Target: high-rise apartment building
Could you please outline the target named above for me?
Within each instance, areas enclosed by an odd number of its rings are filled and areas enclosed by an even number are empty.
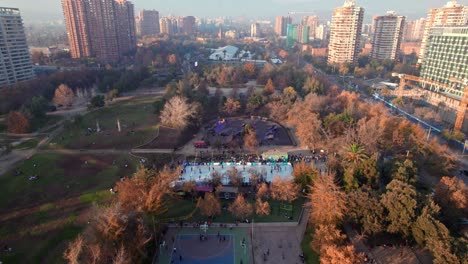
[[[286,44],[291,47],[297,42],[302,44],[306,44],[309,40],[309,27],[304,25],[290,24],[287,27],[287,37]]]
[[[363,24],[362,29],[362,34],[369,35],[371,35],[373,32],[373,24]]]
[[[140,11],[136,20],[137,27],[137,31],[138,35],[142,36],[151,35],[156,35],[160,33],[159,14],[159,12],[155,10],[143,10],[141,11]]]
[[[253,38],[260,37],[260,24],[258,23],[252,23],[251,25],[250,36]]]
[[[10,8],[0,7],[0,86],[9,85],[22,81],[28,80],[34,77],[31,60],[25,34],[22,20],[19,9],[15,8]]]
[[[70,49],[71,57],[77,59],[77,58],[92,57],[92,50],[90,36],[89,31],[90,33],[89,25],[90,27],[89,18],[89,1],[85,0],[62,0],[62,3]]]
[[[100,62],[105,63],[114,63],[118,61],[122,55],[136,47],[134,8],[133,4],[129,1],[125,0],[62,0],[62,3],[70,46],[71,53],[73,58],[94,57]]]
[[[167,17],[162,17],[160,21],[160,27],[161,33],[171,35],[173,34],[173,28],[172,21],[171,19]]]
[[[182,25],[179,25],[179,29],[180,28],[182,32],[179,32],[187,35],[191,35],[195,34],[196,22],[196,21],[195,17],[191,16],[186,16],[181,19]]]
[[[328,64],[355,63],[360,49],[360,41],[362,29],[362,25],[364,13],[364,8],[355,6],[355,0],[345,1],[344,5],[335,9],[333,13],[330,29],[330,38],[328,60],[327,58]]]
[[[403,29],[404,25],[405,17],[396,15],[396,13],[390,11],[384,16],[378,16],[374,17],[374,31],[372,39],[372,48],[370,53],[370,57],[374,59],[383,60],[387,59],[392,60],[396,60],[399,52],[403,33]]]
[[[426,22],[426,18],[422,18],[415,20],[411,21],[407,21],[405,24],[403,36],[403,41],[408,42],[415,42],[420,41],[422,40]]]
[[[467,50],[468,44],[468,26],[461,27],[435,27],[431,29],[427,38],[426,50],[423,63],[421,67],[421,78],[434,81],[452,86],[453,85],[458,86],[459,92],[458,95],[462,97],[463,89],[457,83],[468,79],[468,54]],[[457,82],[450,82],[450,78],[454,78]]]
[[[118,40],[118,36],[117,25],[115,20],[116,16],[116,11],[114,7],[114,0],[90,0],[90,33],[92,46],[94,55],[98,61],[106,63],[115,62],[119,60],[120,56]]]
[[[323,40],[321,41],[327,40],[328,36],[328,28],[325,24],[321,24],[316,28],[315,35],[315,39],[316,39]]]
[[[115,22],[117,26],[117,34],[118,38],[119,52],[124,54],[132,50],[136,47],[136,32],[134,12],[134,5],[130,1],[124,0],[116,0],[115,5],[116,14],[115,15]]]
[[[277,18],[276,16],[275,27],[275,31],[277,35],[282,36],[286,36],[287,32],[287,26],[292,23],[292,18],[290,17],[278,16]]]
[[[423,35],[421,46],[420,56],[418,62],[422,63],[424,59],[427,42],[430,32],[433,27],[446,26],[462,26],[467,25],[468,21],[468,6],[464,6],[460,4],[456,1],[450,1],[443,7],[430,9],[427,16],[425,28]]]
[[[308,34],[310,39],[314,39],[316,34],[316,29],[319,25],[319,18],[316,16],[306,16],[302,18],[301,25],[310,27],[309,28],[309,32]]]

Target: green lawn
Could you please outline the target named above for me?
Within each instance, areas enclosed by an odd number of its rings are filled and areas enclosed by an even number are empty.
[[[31,131],[34,132],[36,132],[44,128],[48,127],[57,123],[63,119],[63,117],[54,115],[50,116],[51,115],[48,115],[43,118],[39,119],[32,118],[30,122]]]
[[[138,165],[138,160],[130,156],[96,155],[73,155],[39,154],[26,160],[16,168],[22,173],[15,176],[16,169],[0,177],[0,241],[7,243],[15,249],[11,254],[0,254],[0,260],[6,263],[63,263],[62,254],[67,241],[72,240],[83,228],[74,224],[77,217],[94,203],[105,202],[111,195],[109,189],[118,181],[120,176],[131,175]],[[31,180],[27,178],[32,175],[38,175],[37,180]],[[124,164],[128,164],[128,168],[125,168]]]
[[[39,143],[39,140],[35,138],[33,138],[22,142],[14,147],[14,149],[22,150],[27,149],[32,149],[36,147]]]
[[[320,262],[319,255],[312,249],[310,244],[312,240],[313,236],[313,231],[311,228],[307,228],[304,237],[303,241],[301,242],[301,246],[302,250],[304,253],[305,259],[307,264],[319,264]]]
[[[63,199],[86,193],[98,191],[110,188],[118,180],[120,176],[130,175],[137,166],[137,161],[132,157],[128,156],[120,157],[98,156],[75,156],[52,154],[38,154],[24,161],[18,168],[10,172],[4,177],[0,177],[0,211],[9,208],[20,208],[37,204],[52,202],[58,199]],[[37,180],[29,180],[29,176],[37,176]],[[17,169],[21,172],[18,176],[14,174]],[[125,169],[123,165],[129,163],[129,168]],[[115,160],[115,164],[111,163]]]
[[[80,121],[69,122],[65,125],[66,130],[52,140],[52,145],[61,146],[76,149],[83,148],[92,149],[107,148],[126,149],[135,147],[148,142],[153,138],[158,127],[158,121],[157,117],[153,112],[153,108],[152,104],[158,97],[145,97],[117,103],[97,110],[89,113],[83,116]],[[121,132],[118,132],[117,125],[117,120],[120,120]],[[87,133],[88,128],[92,128],[95,132]],[[101,132],[96,133],[98,122]]]
[[[293,202],[293,209],[292,213],[293,219],[291,220],[285,217],[285,211],[280,209],[281,202],[273,200],[269,200],[271,211],[270,215],[254,215],[253,218],[255,222],[297,222],[299,218],[305,200],[301,198]],[[169,211],[159,218],[169,221],[188,215],[193,212],[196,206],[196,201],[193,202],[188,199],[182,199],[175,201],[169,205]],[[214,222],[227,223],[231,223],[236,222],[234,218],[226,209],[233,200],[226,200],[222,199],[221,202],[222,211],[221,215],[217,215],[213,220]],[[191,219],[186,221],[203,221],[207,219],[207,217],[200,214],[201,213],[197,210]]]

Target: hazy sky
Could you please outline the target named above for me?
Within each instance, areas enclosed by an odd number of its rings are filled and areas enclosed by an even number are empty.
[[[209,16],[213,17],[218,16],[225,16],[270,17],[281,15],[287,15],[287,11],[314,11],[320,16],[325,16],[330,17],[332,8],[343,5],[344,0],[133,0],[136,11],[143,9],[155,9],[160,11],[164,15],[170,14],[179,15]],[[389,10],[393,10],[412,19],[413,18],[424,17],[430,7],[439,7],[444,5],[449,0],[356,0],[357,4],[365,8],[365,14],[367,19],[377,14],[383,14]],[[0,0],[0,6],[5,7],[15,7],[20,8],[26,23],[33,21],[61,19],[62,17],[61,0]],[[458,0],[460,4],[468,5],[468,0]]]

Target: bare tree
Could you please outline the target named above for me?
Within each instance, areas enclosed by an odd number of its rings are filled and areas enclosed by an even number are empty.
[[[73,102],[74,98],[74,94],[71,88],[70,88],[65,84],[61,84],[55,91],[53,102],[58,105],[67,106],[71,106]]]
[[[188,126],[191,118],[195,118],[197,115],[197,108],[192,104],[188,103],[186,98],[178,96],[175,96],[168,101],[165,105],[163,110],[160,116],[162,124],[177,129],[181,130]]]

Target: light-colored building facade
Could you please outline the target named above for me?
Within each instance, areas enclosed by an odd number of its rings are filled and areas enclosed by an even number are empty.
[[[427,16],[425,28],[423,35],[421,46],[421,52],[420,57],[418,62],[422,63],[424,59],[427,42],[430,32],[433,27],[448,26],[462,26],[467,25],[468,21],[468,6],[461,5],[456,1],[450,1],[443,7],[430,9]]]
[[[310,27],[309,28],[309,33],[308,33],[310,40],[313,40],[315,38],[316,34],[317,27],[319,26],[319,18],[316,16],[306,16],[302,18],[301,25]]]
[[[20,11],[16,8],[10,8],[0,7],[0,86],[9,85],[34,78],[31,59],[27,43]]]
[[[360,42],[362,30],[362,25],[364,13],[364,8],[355,6],[355,1],[345,1],[344,5],[335,9],[333,13],[330,29],[330,40],[327,60],[328,64],[335,64],[348,63],[352,64],[356,63],[360,48]]]
[[[420,19],[409,21],[408,20],[405,24],[403,36],[403,41],[408,42],[418,42],[422,40],[424,32],[426,22],[426,18],[420,18]]]
[[[374,59],[383,60],[396,60],[398,56],[402,39],[405,17],[403,16],[399,16],[394,12],[389,12],[384,16],[378,16],[374,17],[374,32],[372,35],[372,48],[370,53],[370,57]]]
[[[155,10],[144,10],[140,11],[136,20],[137,28],[137,34],[141,36],[153,35],[154,36],[159,34],[160,33],[159,12]]]
[[[468,26],[464,26],[462,27],[436,27],[432,28],[428,36],[424,60],[421,69],[421,78],[434,81],[445,84],[450,86],[454,85],[458,87],[460,91],[459,95],[461,96],[463,91],[458,82],[462,82],[468,78],[468,54],[467,50],[468,44]],[[449,78],[455,78],[457,82],[451,82]]]
[[[323,40],[327,40],[328,38],[328,28],[325,24],[321,24],[316,28],[315,35],[315,39]]]
[[[260,24],[258,23],[253,23],[251,24],[250,35],[253,39],[254,38],[260,37]]]
[[[167,17],[162,17],[160,21],[160,27],[161,33],[171,35],[173,34],[173,28],[172,21],[171,19]]]
[[[292,18],[290,17],[278,16],[277,18],[276,16],[275,27],[275,33],[280,36],[286,36],[287,32],[287,26],[292,23]]]

